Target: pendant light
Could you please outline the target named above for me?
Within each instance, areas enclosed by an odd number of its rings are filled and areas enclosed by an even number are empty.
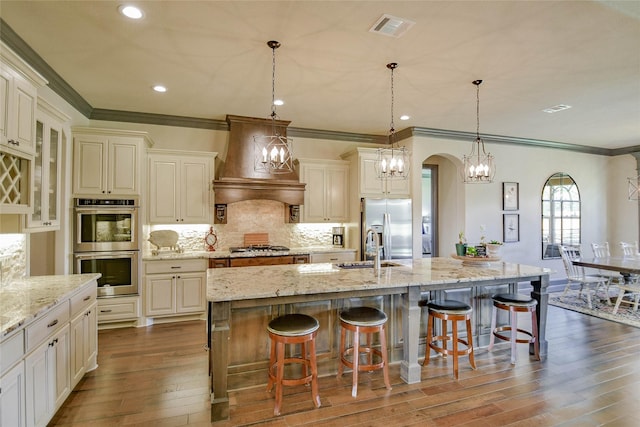
[[[270,117],[272,121],[271,135],[262,135],[254,137],[254,170],[271,174],[279,174],[290,173],[294,171],[292,149],[292,139],[285,136],[281,135],[276,124],[277,119],[275,97],[275,50],[282,45],[277,41],[268,41],[267,44],[272,50],[272,95],[271,112]]]
[[[640,200],[640,175],[634,178],[627,178],[628,184],[628,200]]]
[[[378,179],[393,179],[397,180],[401,179],[405,180],[409,177],[410,161],[410,152],[405,146],[401,147],[397,145],[394,124],[394,70],[398,67],[398,63],[390,63],[385,66],[391,70],[391,118],[389,134],[389,148],[381,148],[377,150],[377,157],[375,165]]]
[[[463,173],[463,179],[464,183],[491,183],[495,175],[495,171],[494,158],[490,153],[486,153],[483,140],[480,138],[479,129],[479,87],[483,80],[476,80],[472,82],[476,87],[477,99],[477,128],[476,139],[473,143],[471,153],[467,156],[463,156],[463,162],[464,166]]]

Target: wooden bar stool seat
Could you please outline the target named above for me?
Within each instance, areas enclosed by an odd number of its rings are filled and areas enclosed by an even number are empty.
[[[492,296],[493,302],[491,327],[492,333],[490,337],[489,352],[493,349],[495,338],[511,342],[511,363],[515,364],[517,360],[516,344],[523,343],[533,344],[534,348],[534,353],[536,360],[540,360],[539,349],[539,342],[537,326],[537,301],[529,296],[520,294],[508,293],[498,294]],[[517,314],[521,312],[527,312],[531,313],[531,317],[532,327],[531,331],[518,328],[517,323]],[[498,309],[509,311],[510,317],[510,324],[498,327],[496,326]],[[518,333],[525,334],[527,338],[518,338]],[[501,333],[509,331],[509,336]]]
[[[473,342],[471,324],[471,320],[472,308],[466,303],[454,300],[446,300],[421,301],[419,305],[428,307],[428,314],[425,358],[423,362],[423,366],[428,365],[430,360],[431,349],[444,356],[453,355],[453,374],[455,379],[458,379],[458,357],[465,355],[469,355],[469,361],[472,369],[476,369],[473,350]],[[466,340],[459,338],[457,322],[462,321],[466,322]],[[435,336],[435,324],[436,319],[441,319],[441,335]],[[452,336],[448,335],[447,321],[452,321]],[[451,349],[448,345],[448,340],[452,342]],[[442,345],[437,345],[440,340]],[[461,343],[464,347],[460,348]]]
[[[354,307],[340,313],[341,333],[340,346],[339,350],[341,359],[338,368],[338,377],[342,376],[344,366],[353,369],[352,390],[352,396],[357,397],[358,373],[362,371],[369,372],[382,369],[386,389],[391,390],[388,372],[388,359],[385,327],[387,320],[387,315],[379,309],[368,307]],[[345,348],[347,330],[351,332],[353,336],[352,346]],[[373,333],[379,333],[380,349],[373,347]],[[367,340],[366,346],[360,343],[360,333],[366,334]],[[362,364],[359,359],[361,353],[367,354],[367,362]],[[374,362],[374,354],[379,358],[379,362]]]
[[[307,384],[311,383],[312,400],[317,408],[321,406],[318,390],[318,376],[316,358],[315,338],[319,328],[319,322],[314,317],[302,314],[288,314],[272,319],[268,325],[268,332],[271,340],[271,344],[267,391],[270,392],[275,384],[276,388],[276,398],[274,410],[274,415],[280,415],[283,392],[283,386],[291,386]],[[285,364],[302,364],[302,376],[295,378],[284,378]],[[286,344],[300,344],[300,357],[285,357],[285,348]]]

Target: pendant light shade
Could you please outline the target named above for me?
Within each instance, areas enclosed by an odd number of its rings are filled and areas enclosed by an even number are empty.
[[[483,80],[476,80],[472,82],[477,87],[477,126],[476,139],[473,144],[470,154],[463,156],[463,183],[492,183],[496,171],[493,156],[485,151],[484,143],[479,134],[479,86]]]
[[[280,134],[276,125],[276,121],[278,117],[276,113],[275,92],[275,50],[280,47],[280,43],[276,41],[270,41],[266,43],[272,50],[272,93],[271,112],[270,117],[272,121],[271,135],[262,135],[254,137],[254,170],[271,174],[280,174],[289,173],[294,172],[292,144],[292,139]]]
[[[391,119],[389,135],[389,147],[377,149],[377,158],[375,163],[377,176],[380,179],[401,179],[405,180],[409,177],[410,163],[410,152],[406,147],[397,145],[394,124],[394,70],[398,67],[398,63],[390,63],[385,66],[391,70]]]

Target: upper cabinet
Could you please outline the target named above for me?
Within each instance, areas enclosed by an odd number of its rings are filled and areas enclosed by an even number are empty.
[[[358,198],[365,197],[410,197],[410,179],[378,179],[375,165],[377,158],[377,150],[373,148],[359,148],[345,155],[344,158],[351,160],[352,176],[356,176],[358,180]]]
[[[173,223],[188,224],[211,224],[211,190],[214,173],[214,163],[217,153],[162,150],[149,150],[149,175],[148,179],[149,211],[149,222],[153,224],[169,224]]]
[[[37,88],[46,84],[46,80],[21,59],[9,48],[0,42],[0,148],[4,151],[33,155],[35,151],[35,122],[37,99]]]
[[[73,192],[76,197],[87,196],[113,197],[128,196],[139,196],[141,192],[142,156],[144,143],[152,144],[145,132],[126,131],[92,128],[73,128],[74,139],[73,160]]]
[[[348,220],[349,212],[349,161],[299,159],[300,173],[300,181],[306,184],[304,199],[304,203],[302,207],[302,221],[314,223],[321,222],[343,222]]]
[[[33,164],[33,183],[31,187],[33,192],[33,213],[27,216],[27,228],[32,232],[57,230],[60,226],[60,204],[61,162],[62,148],[69,136],[68,125],[70,118],[42,99],[38,99],[38,109],[36,117],[36,137],[35,154]]]
[[[36,112],[37,88],[48,82],[0,41],[0,178],[0,214],[30,214],[33,209],[33,198],[31,192],[31,182],[33,178],[33,160],[35,152]]]

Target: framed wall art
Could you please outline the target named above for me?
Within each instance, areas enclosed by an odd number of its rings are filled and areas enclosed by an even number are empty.
[[[503,214],[503,242],[507,243],[512,242],[519,242],[519,214]]]
[[[503,182],[503,210],[508,211],[514,211],[519,209],[519,183],[515,182]]]

